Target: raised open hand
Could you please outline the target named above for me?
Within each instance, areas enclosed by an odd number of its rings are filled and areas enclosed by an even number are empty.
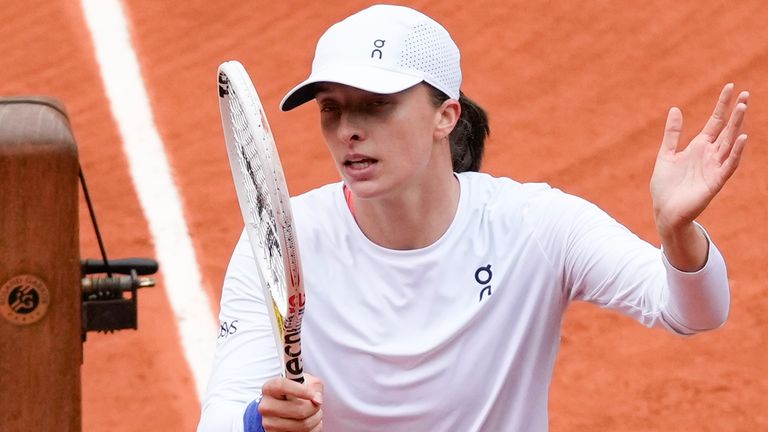
[[[676,106],[669,110],[662,142],[657,158],[650,185],[657,227],[662,234],[667,230],[673,230],[696,219],[733,174],[739,163],[748,136],[740,132],[745,115],[749,93],[744,91],[739,94],[735,105],[728,116],[729,109],[734,91],[734,85],[730,83],[723,88],[713,112],[703,129],[685,148],[678,149],[683,122],[682,112]]]

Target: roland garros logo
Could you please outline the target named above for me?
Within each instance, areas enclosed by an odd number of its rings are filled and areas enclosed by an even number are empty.
[[[48,288],[41,279],[31,275],[20,275],[12,278],[3,284],[0,288],[0,314],[7,320],[15,324],[22,325],[30,324],[38,321],[46,314],[50,299]]]

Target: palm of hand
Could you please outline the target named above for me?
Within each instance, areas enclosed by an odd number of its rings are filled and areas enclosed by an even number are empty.
[[[747,105],[748,93],[743,91],[739,96],[730,116],[726,115],[733,91],[733,85],[728,83],[723,90],[713,113],[702,131],[682,151],[677,151],[680,136],[682,129],[682,114],[678,108],[670,109],[667,119],[664,136],[651,180],[651,192],[657,224],[661,228],[673,228],[692,221],[698,217],[731,176],[738,165],[747,137],[740,131]]]

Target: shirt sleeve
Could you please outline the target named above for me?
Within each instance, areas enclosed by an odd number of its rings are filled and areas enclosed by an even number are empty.
[[[225,431],[242,432],[244,414],[249,404],[260,397],[262,385],[269,379],[280,375],[280,365],[273,335],[253,255],[247,236],[244,231],[231,257],[223,285],[219,318],[220,327],[212,370],[202,407],[201,417],[197,432]]]
[[[691,273],[679,271],[670,265],[660,249],[641,239],[596,206],[579,198],[553,190],[547,199],[538,204],[535,213],[538,235],[545,249],[549,251],[554,268],[562,270],[563,289],[569,300],[583,300],[614,310],[631,317],[647,327],[660,326],[677,333],[686,335],[719,327],[727,318],[729,306],[729,286],[724,258],[708,236],[709,248],[707,263],[699,271]]]
[[[668,262],[666,255],[662,254],[663,262],[666,270],[667,282],[670,289],[670,294],[665,317],[668,325],[682,333],[694,333],[719,327],[727,320],[730,306],[730,293],[726,265],[722,255],[704,228],[697,224],[707,238],[709,249],[706,263],[703,268],[695,272],[684,272],[677,269]]]

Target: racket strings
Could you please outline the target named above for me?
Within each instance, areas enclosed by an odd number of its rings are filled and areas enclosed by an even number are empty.
[[[254,137],[248,125],[248,119],[242,106],[238,95],[232,92],[229,102],[231,119],[241,174],[243,178],[248,203],[249,223],[257,234],[258,241],[267,253],[263,264],[267,268],[272,280],[265,280],[275,302],[275,308],[280,321],[285,314],[287,305],[285,268],[280,246],[276,222],[276,213],[270,194],[262,187],[267,183],[264,167],[268,162],[262,160],[263,155],[259,152],[257,146],[261,144],[257,140],[264,137]],[[264,126],[258,121],[257,126],[260,132],[265,133]]]

